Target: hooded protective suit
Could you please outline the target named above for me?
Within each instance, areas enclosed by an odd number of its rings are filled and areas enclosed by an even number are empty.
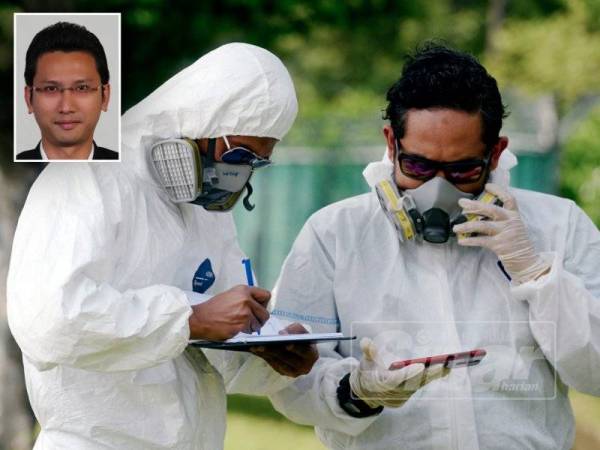
[[[193,138],[244,135],[283,138],[293,122],[298,108],[292,81],[280,60],[266,50],[246,44],[230,44],[214,50],[169,80],[123,116],[123,162],[119,164],[50,164],[33,185],[17,226],[8,278],[8,313],[10,328],[23,352],[28,395],[41,428],[35,450],[94,449],[146,450],[159,449],[218,449],[223,447],[226,408],[223,379],[200,350],[188,349],[190,302],[198,297],[210,297],[246,281],[233,221],[230,213],[210,213],[192,204],[172,204],[155,178],[146,156],[151,145],[158,140],[182,136]],[[260,385],[250,387],[253,392],[276,387],[281,376],[254,360],[254,370],[262,370],[260,378],[247,374],[241,380]],[[235,366],[242,361],[228,361]]]
[[[275,299],[273,314],[311,324],[314,332],[340,331],[358,336],[357,341],[320,346],[321,357],[308,375],[298,378],[292,385],[270,397],[277,410],[296,422],[316,426],[318,436],[329,448],[394,450],[403,449],[570,449],[574,438],[573,418],[567,395],[568,387],[600,396],[600,234],[592,222],[572,201],[530,191],[511,189],[535,246],[552,265],[550,273],[520,285],[512,284],[498,264],[498,258],[487,249],[460,247],[454,239],[443,245],[412,241],[400,243],[395,229],[383,212],[374,192],[332,204],[313,215],[302,229],[284,265],[274,293]],[[381,415],[360,419],[353,419],[338,406],[336,390],[340,379],[359,363],[360,353],[358,342],[365,336],[372,338],[396,360],[482,348],[489,352],[481,364],[467,369],[454,369],[446,379],[437,380],[418,391],[400,408],[385,408]],[[392,166],[386,156],[385,162],[371,164],[364,173],[371,186],[384,177],[391,178]],[[512,154],[505,151],[491,181],[507,187]]]

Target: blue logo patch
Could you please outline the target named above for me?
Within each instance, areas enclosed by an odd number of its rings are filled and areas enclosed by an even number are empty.
[[[204,293],[214,284],[215,277],[210,260],[207,258],[200,264],[196,272],[195,272],[192,284],[193,284],[193,292]]]

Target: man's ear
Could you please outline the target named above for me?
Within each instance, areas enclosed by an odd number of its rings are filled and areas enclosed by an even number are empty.
[[[497,142],[492,149],[491,155],[490,166],[490,170],[495,170],[498,164],[498,162],[503,151],[508,147],[509,141],[508,137],[504,136],[500,136]]]
[[[387,146],[387,154],[390,161],[393,162],[395,157],[395,153],[396,147],[395,137],[393,129],[390,124],[383,127],[383,133],[385,137]]]
[[[24,98],[27,105],[28,111],[29,114],[33,113],[32,96],[33,98],[33,88],[28,86],[25,86],[24,91]]]
[[[102,85],[101,90],[102,88],[102,110],[106,113],[108,106],[110,98],[110,84],[105,84],[107,85]]]

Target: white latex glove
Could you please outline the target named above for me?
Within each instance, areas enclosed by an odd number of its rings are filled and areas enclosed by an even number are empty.
[[[375,408],[380,406],[393,407],[400,407],[419,389],[434,380],[446,375],[451,371],[439,364],[426,369],[423,364],[413,364],[397,370],[388,370],[378,356],[377,348],[371,339],[363,338],[360,343],[363,356],[358,367],[351,372],[349,381],[352,392],[370,407]]]
[[[518,210],[515,198],[497,184],[487,183],[484,189],[496,196],[503,202],[503,207],[466,199],[460,199],[458,203],[462,207],[465,214],[474,214],[482,216],[488,220],[469,221],[453,227],[453,231],[458,234],[463,233],[476,233],[479,235],[472,237],[459,237],[458,244],[466,246],[479,246],[487,248],[496,254],[506,270],[517,283],[523,283],[535,279],[549,271],[550,265],[543,260],[534,248]]]

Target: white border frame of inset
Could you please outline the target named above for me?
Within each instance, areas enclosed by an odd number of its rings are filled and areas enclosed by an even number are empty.
[[[13,163],[34,162],[43,162],[74,163],[78,162],[101,163],[120,163],[122,158],[121,131],[122,81],[121,75],[122,69],[122,53],[121,49],[122,45],[121,36],[121,12],[80,13],[72,12],[65,12],[61,13],[13,13]],[[17,124],[20,119],[17,110],[18,101],[23,102],[22,93],[25,83],[23,79],[23,73],[18,74],[17,69],[24,69],[25,63],[23,59],[21,67],[17,63],[17,18],[20,16],[48,16],[64,18],[65,21],[74,16],[116,16],[117,24],[117,66],[116,70],[117,80],[116,111],[112,113],[117,115],[117,127],[116,146],[112,148],[118,152],[118,160],[23,160],[16,160],[17,153],[25,149],[17,149]],[[107,52],[115,50],[112,48],[108,49],[104,42],[101,41],[106,53],[112,80],[114,77],[114,68],[110,69],[111,59]],[[111,82],[111,101],[109,105],[109,110],[114,103],[115,91]]]

